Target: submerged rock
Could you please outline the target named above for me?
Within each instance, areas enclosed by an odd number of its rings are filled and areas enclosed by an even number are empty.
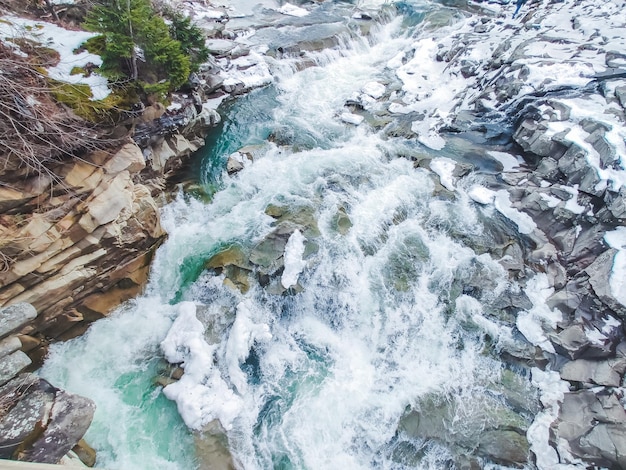
[[[435,440],[457,451],[459,457],[473,454],[503,465],[522,466],[528,461],[529,445],[525,433],[530,423],[529,419],[507,407],[504,402],[482,392],[480,397],[442,397],[428,396],[421,400],[418,406],[409,412],[401,419],[398,430],[414,438]]]

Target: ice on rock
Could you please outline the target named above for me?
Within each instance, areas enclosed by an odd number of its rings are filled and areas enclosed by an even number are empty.
[[[289,238],[285,247],[284,256],[284,270],[281,279],[282,286],[287,289],[295,285],[298,281],[299,276],[306,265],[306,261],[302,259],[304,253],[305,247],[304,243],[306,239],[299,230],[295,230],[293,234]]]
[[[455,191],[454,180],[453,174],[456,164],[452,159],[445,157],[440,157],[432,160],[430,164],[432,171],[436,173],[440,178],[441,183],[444,187],[450,191]]]

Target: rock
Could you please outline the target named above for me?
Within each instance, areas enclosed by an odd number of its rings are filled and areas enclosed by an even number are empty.
[[[14,452],[18,450],[19,446],[32,435],[40,435],[43,423],[47,422],[53,402],[54,394],[56,389],[47,382],[41,380],[29,373],[12,381],[0,389],[0,395],[3,405],[0,415],[0,458],[16,458]]]
[[[621,358],[617,359],[611,359],[604,361],[595,361],[584,359],[578,359],[564,364],[560,371],[561,377],[565,380],[576,382],[588,383],[613,387],[617,387],[621,385],[622,376],[626,367],[626,359]]]
[[[67,393],[52,386],[46,381],[31,374],[24,374],[0,388],[0,399],[4,406],[0,410],[0,458],[47,463],[56,463],[75,446],[87,429],[93,417],[94,404],[88,399]]]
[[[555,348],[556,352],[560,354],[568,357],[573,360],[581,357],[590,344],[590,341],[581,325],[571,325],[563,330],[557,335],[551,335],[550,339]]]
[[[79,221],[79,225],[84,229],[86,233],[91,233],[98,227],[114,221],[123,209],[130,209],[132,202],[132,197],[128,189],[131,186],[130,175],[128,171],[124,171],[119,173],[111,180],[102,186],[102,191],[94,197],[86,202],[85,206],[87,211]]]
[[[498,464],[505,465],[523,465],[528,461],[529,453],[529,444],[524,434],[511,430],[491,430],[482,434],[477,453],[488,458]]]
[[[262,268],[269,274],[274,272],[282,266],[282,258],[287,241],[289,236],[285,234],[280,234],[275,231],[269,235],[255,246],[252,249],[249,258],[250,262]]]
[[[228,438],[225,431],[217,419],[210,423],[200,432],[195,434],[194,439],[195,440],[196,454],[202,468],[209,470],[235,470],[236,467],[228,446]]]
[[[568,184],[573,185],[578,184],[580,190],[586,193],[597,196],[602,196],[604,190],[600,184],[600,179],[595,170],[588,165],[587,158],[587,152],[576,144],[571,144],[558,162],[559,169],[568,179]]]
[[[17,336],[10,336],[0,341],[0,359],[22,348],[22,344],[20,340]]]
[[[546,126],[530,119],[524,119],[517,128],[512,138],[526,151],[541,157],[554,157],[563,154],[563,147],[561,143],[556,142],[546,134],[547,128]],[[559,164],[560,167],[560,159]]]
[[[110,174],[116,174],[126,170],[132,173],[138,173],[146,167],[145,160],[140,148],[134,142],[129,142],[122,147],[104,166],[105,171]]]
[[[96,452],[84,439],[80,439],[76,445],[71,449],[77,456],[83,464],[89,467],[94,467],[96,462]]]
[[[228,175],[232,175],[242,170],[246,164],[253,161],[253,157],[252,154],[241,149],[242,150],[232,153],[228,158],[226,167]]]
[[[592,264],[600,254],[606,250],[606,246],[604,240],[604,235],[609,228],[603,224],[594,224],[590,226],[586,225],[582,225],[582,231],[576,239],[574,246],[571,252],[567,254],[566,263],[569,272],[573,275],[575,275],[584,270]]]
[[[37,312],[33,306],[27,303],[17,303],[10,306],[1,308],[0,311],[0,339],[12,333],[28,322],[37,317]]]
[[[481,394],[480,398],[474,397],[481,403],[468,403],[472,398],[448,397],[438,398],[428,396],[421,400],[418,407],[406,414],[400,421],[398,430],[418,439],[432,439],[452,448],[459,448],[458,454],[465,455],[474,452],[497,463],[517,466],[527,463],[529,446],[525,433],[529,423],[525,418],[515,413],[498,400],[488,395]],[[458,419],[461,414],[464,419]]]
[[[20,350],[17,350],[12,353],[0,358],[0,385],[3,385],[16,376],[33,362],[31,360],[26,354]]]
[[[623,185],[617,193],[609,192],[606,193],[605,198],[606,205],[611,214],[619,221],[626,219],[626,189]]]
[[[584,276],[582,276],[569,281],[564,288],[554,293],[546,300],[546,304],[552,309],[557,308],[562,312],[568,314],[574,312],[588,293],[589,293],[589,284]]]
[[[166,107],[161,103],[157,102],[151,105],[146,106],[141,116],[140,117],[141,121],[146,122],[152,121],[159,118],[166,112]]]
[[[535,172],[541,179],[553,182],[557,180],[559,175],[560,171],[558,167],[558,162],[553,158],[549,157],[545,157],[540,160],[539,164],[535,170]]]
[[[344,208],[339,208],[336,214],[332,220],[332,225],[335,230],[342,235],[346,235],[352,226],[352,223]]]
[[[615,95],[621,105],[625,110],[626,108],[626,86],[617,86],[615,90]]]
[[[48,421],[44,425],[43,433],[18,454],[18,460],[32,461],[46,463],[56,463],[73,448],[86,432],[93,418],[95,406],[91,400],[77,395],[70,394],[58,389],[55,394]]]
[[[619,315],[622,320],[626,320],[626,306],[622,305],[613,295],[609,281],[612,272],[613,260],[618,250],[611,248],[603,253],[585,270],[589,277],[589,281],[595,293],[601,301]]]
[[[596,394],[588,389],[575,392],[565,393],[560,407],[558,419],[551,425],[554,436],[550,439],[556,442],[560,439],[564,439],[568,444],[570,452],[576,457],[584,459],[587,463],[601,467],[614,468],[626,468],[626,413],[615,393]]]

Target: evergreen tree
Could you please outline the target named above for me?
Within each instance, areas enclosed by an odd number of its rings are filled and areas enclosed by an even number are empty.
[[[139,83],[147,93],[165,93],[182,85],[188,78],[191,68],[190,57],[184,53],[180,42],[170,36],[169,28],[161,17],[155,14],[149,0],[99,0],[88,14],[85,25],[88,29],[101,33],[101,48],[100,52],[103,62],[101,69],[103,73],[113,79],[127,77]]]
[[[176,12],[170,11],[166,13],[171,21],[170,29],[170,33],[172,37],[180,42],[183,52],[190,57],[192,71],[197,71],[200,64],[206,62],[209,56],[209,51],[205,44],[205,36],[201,29],[193,23],[190,18]]]

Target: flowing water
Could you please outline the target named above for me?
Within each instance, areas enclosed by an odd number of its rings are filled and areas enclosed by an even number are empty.
[[[55,346],[41,373],[58,385],[96,400],[97,413],[86,440],[98,450],[98,466],[110,469],[204,469],[189,427],[200,428],[219,418],[227,434],[230,450],[240,469],[270,469],[442,468],[454,452],[450,440],[415,437],[398,425],[408,410],[423,407],[426,399],[455,403],[456,412],[447,431],[466,437],[485,403],[479,398],[494,393],[504,369],[497,356],[497,333],[487,340],[480,325],[495,325],[486,315],[498,294],[513,287],[505,270],[484,251],[494,242],[490,226],[498,216],[474,205],[460,183],[454,199],[438,195],[432,175],[401,155],[430,152],[402,139],[387,139],[365,126],[350,126],[339,120],[345,101],[369,82],[389,80],[388,60],[410,45],[410,31],[430,9],[441,13],[437,4],[423,3],[379,28],[370,39],[354,39],[345,50],[318,55],[319,66],[297,72],[276,64],[276,83],[240,99],[227,109],[226,122],[203,158],[202,179],[211,194],[210,203],[182,195],[163,209],[163,223],[170,236],[156,254],[146,293],[95,324],[83,337]],[[233,247],[250,256],[275,232],[278,223],[286,237],[298,229],[300,249],[283,256],[299,283],[281,291],[281,275],[249,275],[249,289],[244,294],[225,281],[225,274],[204,268],[211,256]],[[160,346],[178,315],[179,319],[168,337],[169,356],[185,362],[186,372],[181,381],[166,388],[165,393],[153,381],[164,361]],[[224,174],[226,156],[244,145],[255,145],[255,160],[233,178]],[[449,155],[445,148],[431,157]],[[305,266],[291,265],[304,257]]]

